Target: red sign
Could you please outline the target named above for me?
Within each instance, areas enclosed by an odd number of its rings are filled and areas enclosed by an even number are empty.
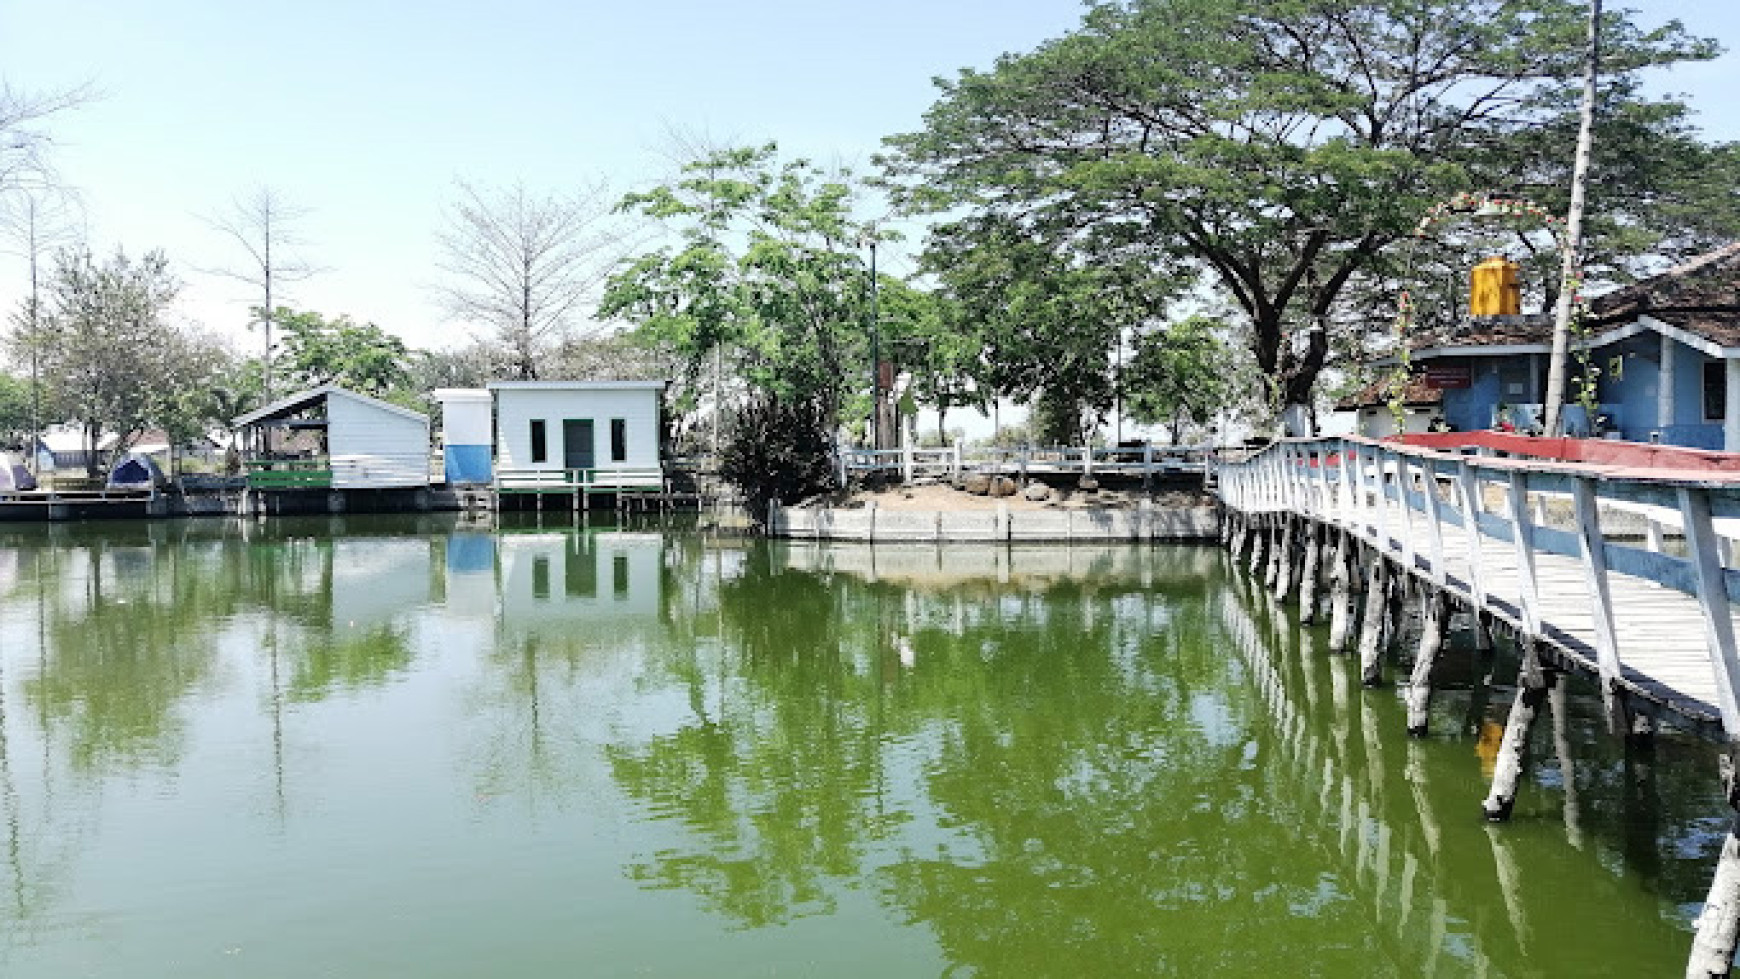
[[[1449,389],[1465,389],[1471,387],[1471,368],[1467,365],[1446,365],[1428,364],[1425,369],[1424,378],[1427,387],[1440,390]]]

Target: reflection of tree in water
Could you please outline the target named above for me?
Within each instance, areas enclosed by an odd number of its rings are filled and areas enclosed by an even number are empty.
[[[92,797],[99,784],[92,780],[67,781],[49,729],[50,716],[39,701],[29,713],[14,697],[14,678],[24,669],[44,663],[6,655],[15,649],[0,649],[0,967],[11,950],[35,944],[52,925],[48,914],[89,832],[98,799]],[[47,548],[0,543],[12,555],[16,590],[8,606],[34,605],[38,611],[48,606],[50,553]],[[46,639],[46,622],[37,616],[38,641]]]
[[[692,713],[675,731],[611,749],[612,772],[628,795],[689,831],[691,844],[661,852],[629,868],[630,875],[652,886],[692,889],[709,907],[748,927],[832,910],[838,890],[884,866],[889,898],[943,932],[968,921],[976,886],[1011,902],[1029,879],[1034,892],[1069,906],[1059,880],[1084,871],[1078,859],[1094,845],[1082,836],[1099,820],[1107,864],[1092,871],[1101,883],[1129,874],[1123,837],[1152,784],[1173,773],[1167,756],[1150,756],[1149,731],[1158,723],[1190,728],[1195,685],[1187,670],[1157,671],[1148,661],[1186,648],[1154,625],[1194,629],[1168,601],[1151,602],[1136,582],[1092,564],[1090,578],[1016,588],[985,581],[924,592],[844,576],[774,570],[770,548],[756,548],[739,576],[718,585],[725,642],[710,662],[708,646],[670,647],[659,665],[664,675],[689,688]],[[1191,764],[1208,772],[1242,749],[1237,740],[1196,752]],[[1020,928],[1034,924],[1034,908],[1006,909]]]
[[[1176,592],[1156,592],[1144,606],[1063,583],[1016,616],[937,640],[918,662],[937,661],[948,682],[924,685],[936,702],[925,714],[946,731],[927,770],[925,790],[959,838],[938,848],[912,847],[885,874],[887,897],[916,921],[927,922],[952,959],[992,974],[1251,974],[1270,970],[1287,944],[1324,948],[1318,963],[1358,974],[1365,966],[1361,949],[1334,949],[1335,942],[1363,932],[1363,917],[1326,890],[1313,867],[1288,858],[1295,832],[1269,807],[1260,783],[1249,776],[1262,722],[1245,697],[1226,694],[1242,681],[1197,601],[1178,602]],[[1249,933],[1253,921],[1262,921],[1260,942]]]
[[[116,545],[100,539],[84,547],[51,549],[44,573],[52,584],[45,594],[46,654],[39,673],[26,682],[26,693],[67,735],[66,749],[77,767],[131,766],[149,760],[168,763],[179,754],[182,722],[176,710],[184,697],[211,679],[215,663],[214,617],[233,607],[233,602],[200,567],[199,555],[174,546]]]
[[[355,691],[383,684],[409,667],[414,656],[406,627],[393,624],[376,624],[354,635],[333,629],[305,637],[289,681],[289,695],[294,700],[307,702],[324,699],[338,691]]]
[[[832,888],[858,875],[868,844],[887,837],[906,817],[878,800],[886,792],[876,650],[856,656],[843,647],[841,594],[813,575],[773,572],[766,548],[752,551],[741,575],[717,585],[724,646],[668,646],[658,667],[690,688],[691,715],[679,728],[638,745],[616,744],[607,749],[613,774],[622,789],[657,815],[675,819],[697,838],[696,846],[661,853],[629,868],[629,875],[651,886],[689,888],[713,909],[744,926],[760,926],[833,909]]]

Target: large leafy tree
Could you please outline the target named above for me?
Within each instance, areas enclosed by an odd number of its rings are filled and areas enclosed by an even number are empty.
[[[1036,400],[1040,408],[1036,435],[1043,441],[1075,444],[1089,437],[1115,399],[1114,356],[1122,331],[1143,325],[1171,285],[1150,267],[1126,261],[1088,263],[998,215],[980,215],[941,226],[925,260],[939,280],[943,294],[956,306],[955,320],[967,347],[980,359],[973,381],[989,395]]]
[[[848,173],[828,171],[802,159],[782,161],[774,144],[713,152],[684,166],[678,181],[626,198],[623,206],[654,219],[675,232],[677,244],[645,253],[609,279],[600,312],[632,321],[643,338],[676,354],[689,380],[698,382],[722,360],[725,375],[739,379],[754,394],[775,395],[785,404],[815,400],[827,425],[837,424],[846,395],[861,381],[867,386],[866,274],[860,246],[875,230],[852,215],[859,189]]]
[[[189,432],[210,411],[188,398],[188,393],[212,388],[223,360],[217,343],[172,321],[169,310],[179,288],[162,253],[153,250],[135,261],[119,250],[107,260],[99,260],[87,249],[60,252],[50,282],[42,351],[42,372],[60,413],[81,423],[90,453],[92,475],[101,464],[95,451],[104,432],[119,435],[119,451],[150,425],[165,426],[172,434]]]
[[[947,417],[950,410],[959,407],[984,408],[989,396],[981,339],[961,302],[943,291],[920,289],[893,277],[879,276],[879,321],[885,358],[895,361],[910,379],[910,391],[915,401],[933,407],[937,412],[937,433],[940,442],[947,442]]]
[[[412,376],[407,367],[409,352],[403,340],[388,333],[373,323],[357,323],[345,314],[329,319],[315,312],[280,308],[271,319],[283,330],[283,369],[295,385],[306,387],[334,384],[375,397],[384,397],[411,384]]]
[[[1237,398],[1233,386],[1233,353],[1222,340],[1224,325],[1209,317],[1190,317],[1136,337],[1134,353],[1119,376],[1127,409],[1132,418],[1144,424],[1164,424],[1174,445],[1182,441],[1187,424],[1204,425]]]
[[[1332,348],[1331,331],[1368,328],[1363,290],[1397,271],[1384,261],[1428,207],[1457,191],[1493,188],[1528,194],[1558,184],[1571,154],[1564,137],[1572,117],[1587,9],[1581,0],[1115,0],[1092,3],[1079,29],[1030,53],[1003,57],[991,71],[966,71],[946,82],[921,131],[892,138],[885,162],[911,207],[991,216],[1061,253],[1094,263],[1141,262],[1209,283],[1242,310],[1267,398],[1275,405],[1305,405]],[[1651,135],[1630,141],[1650,164],[1608,165],[1594,180],[1634,180],[1623,246],[1632,254],[1682,247],[1692,235],[1643,231],[1664,214],[1685,214],[1706,191],[1673,175],[1675,155],[1702,148],[1671,101],[1605,117]],[[1610,101],[1642,107],[1629,89],[1639,68],[1715,54],[1713,45],[1688,36],[1678,23],[1645,33],[1619,12],[1603,21],[1603,63]],[[942,227],[942,241],[957,252],[970,249],[983,223],[957,220]],[[1596,225],[1592,250],[1621,228]]]

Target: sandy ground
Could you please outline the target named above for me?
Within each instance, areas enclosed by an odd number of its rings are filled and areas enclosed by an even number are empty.
[[[879,508],[888,510],[949,511],[990,510],[1003,501],[1012,510],[1033,510],[1095,508],[1135,508],[1142,499],[1152,499],[1159,507],[1178,508],[1212,504],[1212,498],[1199,492],[1168,489],[1149,494],[1138,490],[1104,489],[1089,491],[1053,487],[1052,498],[1042,502],[1027,501],[1018,493],[1013,497],[999,498],[972,495],[946,484],[930,484],[892,488],[876,492],[862,492],[853,495],[845,506],[859,505],[866,501],[875,501]]]

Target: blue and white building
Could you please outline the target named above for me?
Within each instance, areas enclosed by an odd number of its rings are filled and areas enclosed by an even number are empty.
[[[1593,300],[1587,313],[1588,363],[1598,370],[1596,392],[1607,437],[1717,450],[1740,451],[1740,246],[1739,242]],[[1540,424],[1551,351],[1552,318],[1540,316],[1472,318],[1455,328],[1419,335],[1411,342],[1417,382],[1439,403],[1425,409],[1458,431],[1508,427],[1525,433]],[[1566,404],[1566,434],[1589,435],[1596,426],[1579,405]]]

